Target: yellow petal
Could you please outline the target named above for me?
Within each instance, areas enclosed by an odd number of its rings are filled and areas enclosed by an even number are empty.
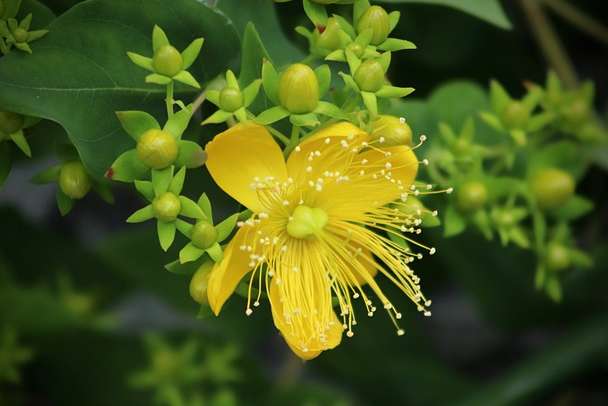
[[[304,360],[309,360],[315,358],[323,351],[335,348],[341,342],[343,327],[340,321],[332,310],[334,321],[333,325],[326,334],[326,339],[322,341],[318,339],[310,340],[307,344],[306,348],[302,348],[301,339],[302,336],[317,336],[311,331],[299,331],[297,335],[293,332],[292,328],[287,322],[284,317],[284,310],[279,291],[273,277],[268,291],[274,323],[283,336],[290,349],[299,357]]]
[[[215,182],[227,193],[243,205],[255,212],[263,211],[263,207],[258,198],[258,194],[251,186],[255,179],[263,180],[270,177],[278,181],[284,181],[287,177],[287,171],[282,151],[265,127],[250,123],[237,125],[218,135],[205,146],[208,157],[206,165]]]
[[[249,263],[249,253],[240,249],[241,245],[247,244],[247,239],[255,236],[255,229],[248,226],[239,229],[234,237],[224,251],[223,259],[214,266],[210,273],[208,283],[207,292],[209,305],[214,313],[218,315],[227,299],[230,297],[241,280],[250,270]]]
[[[362,130],[356,126],[348,122],[343,122],[331,125],[314,133],[300,143],[299,147],[290,154],[287,162],[288,174],[299,183],[305,178],[315,179],[319,177],[322,173],[329,170],[334,171],[338,171],[344,166],[348,164],[349,155],[345,154],[340,145],[342,139],[356,138],[360,139],[367,138],[367,134]],[[311,153],[315,153],[316,150],[320,155],[311,162],[309,159]],[[330,143],[325,143],[328,138]],[[312,168],[307,171],[308,166]]]
[[[348,182],[338,183],[329,183],[317,197],[317,204],[330,214],[335,213],[343,217],[367,212],[375,208],[383,206],[399,198],[402,193],[408,192],[416,177],[418,166],[418,161],[412,149],[407,146],[397,146],[380,149],[369,149],[359,154],[353,161],[347,174],[349,178]]]

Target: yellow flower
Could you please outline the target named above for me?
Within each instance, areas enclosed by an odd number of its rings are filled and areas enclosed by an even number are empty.
[[[240,124],[215,137],[206,147],[208,168],[214,180],[221,188],[254,213],[250,219],[239,224],[239,230],[226,248],[224,258],[211,271],[208,286],[209,304],[216,315],[243,278],[248,275],[249,293],[246,314],[250,315],[259,302],[262,289],[268,294],[275,324],[292,350],[302,359],[310,359],[340,344],[343,331],[350,337],[357,322],[354,308],[356,300],[362,300],[369,317],[376,311],[376,304],[362,286],[367,284],[390,316],[400,336],[404,331],[397,325],[401,315],[381,290],[373,277],[379,272],[400,288],[427,316],[429,303],[421,292],[418,278],[407,265],[420,255],[377,232],[400,234],[404,232],[419,233],[420,219],[402,212],[397,208],[415,189],[413,185],[419,162],[409,146],[380,147],[383,140],[369,141],[369,135],[350,123],[339,123],[319,131],[304,140],[291,154],[285,163],[282,151],[265,128],[254,124]],[[434,249],[425,247],[406,237],[408,241],[434,253]]]

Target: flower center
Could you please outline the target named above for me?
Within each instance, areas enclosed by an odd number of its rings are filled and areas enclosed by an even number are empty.
[[[326,212],[319,208],[313,208],[303,205],[301,205],[296,207],[287,225],[287,233],[292,237],[298,239],[305,239],[319,234],[328,222],[328,216]]]

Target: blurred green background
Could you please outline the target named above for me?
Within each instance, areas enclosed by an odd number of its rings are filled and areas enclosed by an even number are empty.
[[[233,297],[219,319],[196,319],[197,307],[188,296],[188,280],[163,269],[177,252],[161,253],[149,225],[127,226],[123,220],[141,204],[129,188],[116,187],[116,205],[108,206],[94,195],[79,203],[68,217],[62,218],[55,207],[54,186],[34,186],[28,180],[53,159],[45,153],[45,139],[64,136],[61,127],[46,121],[31,136],[36,161],[18,160],[0,196],[0,405],[147,405],[157,401],[188,405],[572,405],[608,405],[608,238],[607,176],[601,164],[593,166],[577,189],[596,203],[595,211],[573,225],[578,244],[593,254],[594,269],[571,271],[563,280],[564,300],[557,305],[533,287],[534,258],[530,253],[488,242],[474,231],[446,240],[437,229],[425,232],[422,239],[438,249],[438,254],[415,264],[428,296],[433,299],[433,318],[424,318],[412,310],[404,314],[405,337],[397,337],[385,317],[361,320],[354,337],[307,364],[292,356],[272,324],[269,308],[245,318],[242,298]],[[396,84],[416,86],[415,101],[435,100],[443,117],[475,112],[485,104],[483,90],[491,79],[498,79],[514,95],[523,94],[523,81],[543,83],[549,66],[534,38],[520,1],[501,1],[512,30],[459,10],[420,2],[386,5],[403,12],[397,34],[416,43],[420,49],[397,54],[389,76]],[[299,1],[274,5],[270,0],[216,1],[239,30],[252,19],[274,58],[282,62],[303,56],[305,46],[291,28],[307,22]],[[596,109],[603,120],[608,119],[608,46],[548,13],[579,76],[596,82]],[[575,1],[577,7],[601,21],[608,22],[608,7],[603,1]],[[195,191],[206,190],[226,205],[217,209],[226,214],[233,206],[215,190],[201,172],[193,182]],[[436,130],[438,117],[419,115],[409,119],[417,132]],[[466,80],[468,92],[437,96],[437,88]],[[74,6],[73,0],[46,0],[45,4],[57,16]],[[608,150],[600,150],[598,162],[608,162]],[[388,293],[398,294],[387,284]]]

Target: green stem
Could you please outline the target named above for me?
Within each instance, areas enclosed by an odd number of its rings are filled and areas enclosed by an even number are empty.
[[[286,146],[288,146],[290,143],[290,139],[282,133],[272,127],[269,126],[267,127],[271,134],[277,138]]]
[[[166,102],[167,114],[169,120],[173,115],[174,113],[173,104],[174,106],[174,82],[172,81],[167,85],[166,92],[166,98],[165,100]]]
[[[557,14],[577,28],[604,43],[608,45],[608,28],[595,19],[581,11],[564,0],[543,0],[546,6],[551,9]]]
[[[539,3],[539,0],[520,0],[521,5],[529,22],[534,35],[545,57],[563,83],[569,88],[574,88],[578,86],[578,81],[576,72],[566,52],[555,31]]]
[[[286,158],[297,145],[298,145],[300,137],[300,127],[293,125],[292,128],[290,140],[284,151],[284,155]]]

